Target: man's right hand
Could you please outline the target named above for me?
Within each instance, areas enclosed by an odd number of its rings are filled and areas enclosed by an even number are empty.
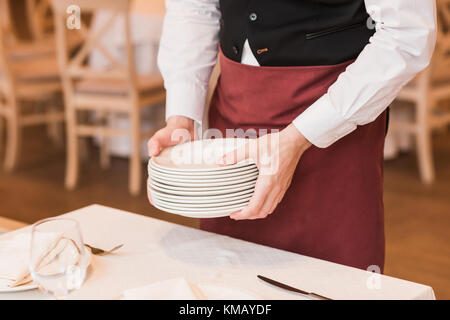
[[[156,156],[164,149],[170,146],[185,142],[194,140],[196,138],[195,134],[194,125],[194,121],[186,117],[180,116],[171,116],[167,121],[166,126],[158,131],[152,136],[148,142],[148,153],[149,157]],[[147,193],[150,204],[152,201],[149,191],[147,187]]]

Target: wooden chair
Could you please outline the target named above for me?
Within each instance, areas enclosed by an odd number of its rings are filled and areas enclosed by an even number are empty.
[[[77,185],[79,170],[79,137],[101,136],[103,141],[101,149],[101,161],[104,167],[108,165],[107,139],[114,136],[130,136],[132,147],[129,169],[129,190],[131,194],[136,195],[140,192],[142,179],[142,165],[140,157],[140,144],[143,139],[148,137],[154,132],[141,132],[141,122],[140,113],[142,108],[160,104],[165,101],[165,94],[162,77],[158,75],[150,76],[137,76],[135,71],[134,54],[131,38],[129,15],[129,0],[123,0],[109,1],[105,0],[53,0],[59,62],[62,75],[66,103],[67,149],[66,187],[71,190]],[[84,13],[94,13],[100,9],[111,14],[109,19],[95,30],[88,28],[85,24],[81,24],[81,31],[84,36],[85,42],[77,54],[71,57],[67,51],[67,34],[72,31],[66,28],[66,8],[70,5],[78,5]],[[101,43],[101,38],[112,24],[119,18],[123,19],[125,38],[124,53],[125,57],[124,61],[118,61]],[[126,114],[130,119],[130,130],[125,130],[111,127],[107,124],[87,124],[79,121],[78,115],[82,111],[94,111],[106,117],[110,114],[119,113]],[[90,67],[86,61],[93,50],[99,50],[111,64],[110,69],[100,71]]]
[[[20,61],[39,58],[54,58],[56,61],[56,44],[53,29],[53,14],[50,0],[25,0],[25,10],[24,15],[27,21],[27,28],[29,36],[16,37],[13,32],[9,32],[13,35],[12,40],[9,46],[10,48],[9,52],[10,56],[13,61]],[[71,49],[74,50],[83,41],[79,32],[72,32],[69,41]]]
[[[412,134],[416,136],[416,149],[420,174],[422,181],[427,184],[431,184],[435,178],[435,172],[433,158],[431,137],[433,130],[447,126],[450,122],[450,112],[440,109],[440,104],[446,100],[450,99],[450,0],[437,0],[438,16],[438,36],[436,48],[434,56],[430,66],[417,77],[402,89],[398,95],[397,100],[401,101],[412,102],[416,108],[415,118],[413,122],[391,120],[390,129],[394,132]]]
[[[51,58],[30,59],[18,61],[14,60],[11,51],[14,47],[15,42],[10,23],[8,0],[0,0],[0,36],[0,115],[3,119],[2,123],[6,122],[7,135],[6,146],[6,152],[4,166],[6,170],[11,171],[16,167],[21,143],[22,127],[43,124],[53,128],[64,120],[64,113],[55,109],[53,103],[57,95],[61,93],[62,87],[56,60]],[[23,108],[25,104],[33,105],[25,114]],[[56,141],[60,136],[59,132],[53,132]],[[36,108],[38,103],[42,103],[43,108]]]

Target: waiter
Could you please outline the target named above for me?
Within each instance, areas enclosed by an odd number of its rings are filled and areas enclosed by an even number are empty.
[[[224,218],[201,220],[202,229],[310,256],[364,269],[384,266],[383,173],[383,150],[387,119],[386,109],[402,87],[429,64],[436,39],[435,0],[166,0],[167,10],[159,54],[159,63],[167,91],[167,125],[153,136],[148,143],[149,156],[156,156],[163,148],[180,142],[171,140],[174,129],[187,129],[194,137],[194,124],[202,121],[209,78],[219,51],[221,75],[209,109],[209,126],[225,133],[225,129],[277,129],[281,131],[251,140],[246,147],[249,152],[235,151],[220,160],[225,166],[247,158],[254,159],[260,170],[253,197],[247,207]],[[279,142],[258,151],[258,142],[273,138]],[[264,169],[277,161],[275,174],[264,174]]]

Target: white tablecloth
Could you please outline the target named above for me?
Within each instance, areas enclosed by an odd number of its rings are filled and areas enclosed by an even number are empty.
[[[110,248],[120,243],[125,245],[117,254],[100,257],[94,257],[85,283],[81,289],[72,293],[69,298],[74,299],[118,299],[124,290],[134,288],[168,279],[182,277],[194,283],[226,285],[252,292],[265,299],[306,299],[303,296],[286,292],[268,285],[257,279],[256,275],[260,274],[305,290],[312,291],[336,299],[434,299],[434,293],[431,287],[386,276],[380,276],[379,289],[366,285],[373,275],[365,271],[230,238],[98,205],[93,205],[70,213],[65,216],[78,220],[81,226],[85,242],[100,248]],[[43,299],[49,297],[36,290],[19,293],[0,294],[0,299]],[[13,233],[0,236],[0,238],[11,237]],[[14,232],[23,232],[23,229]]]

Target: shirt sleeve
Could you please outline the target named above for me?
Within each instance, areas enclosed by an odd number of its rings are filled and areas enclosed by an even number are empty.
[[[419,72],[429,65],[436,41],[436,15],[435,0],[365,0],[366,7],[371,19],[368,23],[368,27],[373,24],[376,31],[367,45],[356,60],[339,76],[337,80],[324,95],[293,121],[297,129],[314,145],[321,148],[327,147],[354,130],[358,125],[362,125],[372,122],[388,107],[402,87],[408,82]]]
[[[205,106],[210,74],[217,60],[218,48],[218,38],[220,27],[220,19],[219,0],[166,0],[166,12],[158,56],[158,65],[164,79],[167,94],[166,99],[166,119],[175,115],[185,116],[201,123]]]

